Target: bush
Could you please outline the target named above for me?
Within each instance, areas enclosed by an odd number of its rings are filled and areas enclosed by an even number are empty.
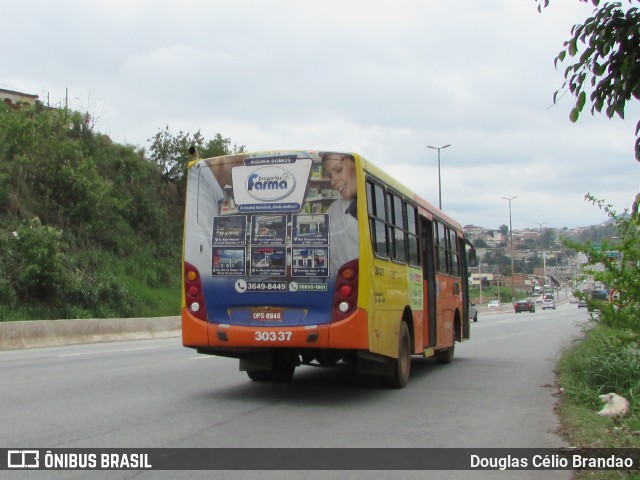
[[[17,303],[17,295],[15,291],[12,286],[6,279],[0,278],[0,304],[1,304],[7,307],[15,307]]]
[[[66,280],[66,270],[64,265],[62,252],[64,247],[60,239],[62,233],[51,226],[42,226],[36,217],[29,224],[19,227],[13,240],[13,247],[14,279],[13,286],[20,301],[41,300],[50,301],[59,294],[60,289]]]
[[[574,349],[564,354],[559,366],[560,371],[564,378],[564,383],[565,392],[584,404],[596,408],[602,406],[599,395],[611,392],[621,395],[630,400],[640,395],[640,351],[637,344],[631,340],[634,336],[627,332],[615,329],[602,325],[598,325],[586,331],[584,340]]]

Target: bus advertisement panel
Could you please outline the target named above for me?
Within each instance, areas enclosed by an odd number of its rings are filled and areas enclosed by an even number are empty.
[[[184,261],[196,268],[200,275],[207,321],[220,324],[252,326],[256,327],[320,325],[330,322],[334,287],[338,266],[332,259],[351,260],[357,258],[357,222],[353,222],[351,235],[338,231],[345,228],[334,213],[328,213],[334,203],[346,203],[331,186],[331,179],[322,173],[322,159],[318,153],[272,154],[250,156],[239,156],[199,161],[189,169]],[[264,306],[278,306],[278,314],[264,316]]]

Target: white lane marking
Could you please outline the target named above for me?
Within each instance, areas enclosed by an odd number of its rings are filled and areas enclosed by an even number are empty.
[[[65,354],[58,355],[59,358],[64,357],[69,357],[87,355],[93,355],[107,353],[114,353],[134,351],[145,350],[150,350],[152,349],[165,348],[161,346],[153,346],[151,347],[144,347],[121,349],[96,351]]]

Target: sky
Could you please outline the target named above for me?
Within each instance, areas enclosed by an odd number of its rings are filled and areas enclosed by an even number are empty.
[[[208,141],[218,133],[250,151],[277,149],[355,151],[393,175],[430,203],[438,205],[438,151],[427,147],[452,145],[440,151],[442,209],[462,224],[494,228],[511,223],[513,229],[590,226],[606,221],[608,215],[583,199],[588,192],[621,212],[630,206],[640,187],[640,163],[633,158],[635,124],[640,118],[640,107],[628,104],[624,120],[591,115],[588,103],[577,124],[568,120],[574,97],[565,92],[554,105],[553,93],[563,89],[565,63],[556,69],[553,62],[574,24],[583,23],[594,7],[576,0],[555,0],[539,14],[535,0],[182,0],[178,1],[146,0],[9,0],[2,3],[3,27],[0,31],[0,44],[4,45],[0,87],[38,95],[43,102],[89,112],[96,120],[96,129],[119,143],[148,147],[150,138],[166,127],[174,134],[200,132]]]

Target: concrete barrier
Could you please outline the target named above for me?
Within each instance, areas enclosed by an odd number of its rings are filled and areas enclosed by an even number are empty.
[[[45,347],[89,343],[181,336],[181,321],[179,315],[171,317],[137,318],[48,320],[0,322],[0,350],[6,350]]]

